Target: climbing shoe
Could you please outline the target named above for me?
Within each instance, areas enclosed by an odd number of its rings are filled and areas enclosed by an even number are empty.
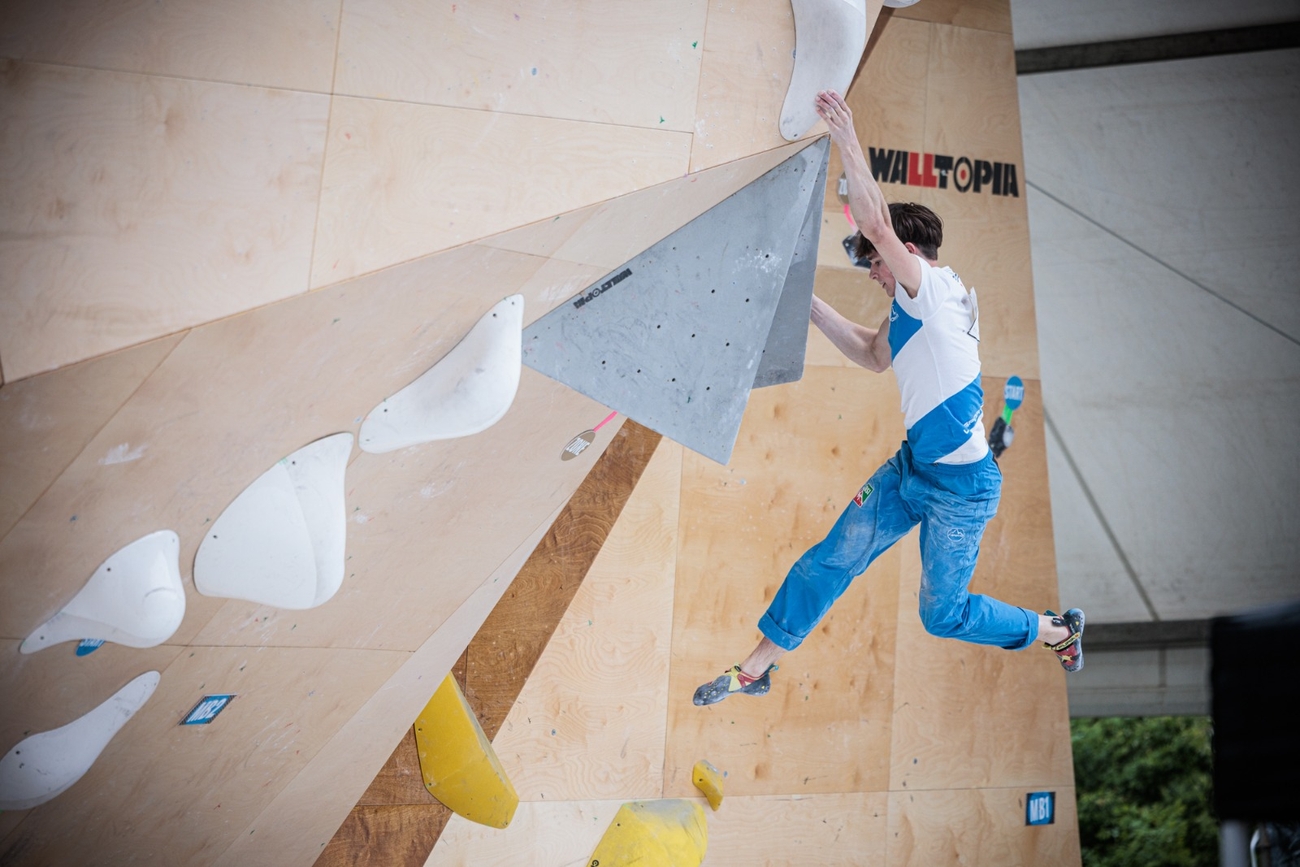
[[[1085,617],[1083,611],[1073,607],[1060,616],[1049,610],[1044,613],[1052,619],[1053,626],[1066,626],[1071,634],[1064,640],[1056,645],[1044,643],[1058,656],[1066,672],[1078,672],[1084,667],[1084,661],[1081,638],[1084,630]]]
[[[754,696],[762,696],[769,692],[771,685],[771,673],[777,670],[778,666],[772,665],[759,677],[753,678],[743,673],[737,664],[713,681],[700,686],[694,693],[693,702],[696,706],[704,706],[717,703],[734,693],[741,693]]]

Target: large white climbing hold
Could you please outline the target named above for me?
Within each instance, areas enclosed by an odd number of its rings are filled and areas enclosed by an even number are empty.
[[[353,442],[352,433],[339,433],[314,441],[279,461],[243,491],[218,518],[201,543],[195,559],[194,574],[195,586],[203,595],[243,599],[284,609],[309,609],[325,603],[337,592],[343,580],[346,536],[345,473]]]
[[[160,679],[158,671],[151,671],[137,677],[92,711],[62,727],[27,737],[11,749],[0,761],[0,810],[22,810],[37,806],[57,796],[77,782],[90,768],[108,743],[154,693]]]
[[[185,610],[185,594],[179,571],[179,539],[175,532],[164,530],[141,537],[111,555],[98,567],[84,586],[62,609],[28,636],[20,646],[21,653],[32,653],[61,642],[84,639],[97,639],[137,648],[153,647],[169,639],[181,624]]]
[[[521,364],[521,337],[524,301],[522,295],[512,295],[493,306],[457,345],[420,377],[375,407],[368,415],[360,428],[360,447],[365,452],[379,454],[427,442],[470,435],[481,432],[500,420],[512,404],[519,384]]]
[[[803,136],[819,119],[813,102],[818,92],[832,90],[844,94],[850,85],[866,45],[866,0],[791,0],[795,19],[796,54],[792,77],[782,109],[779,126],[783,138],[792,142]]]

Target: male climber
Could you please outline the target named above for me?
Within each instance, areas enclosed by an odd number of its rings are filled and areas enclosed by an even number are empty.
[[[994,515],[1000,498],[1001,474],[986,443],[983,425],[976,299],[952,270],[937,263],[943,223],[930,209],[916,204],[887,204],[864,159],[846,102],[836,92],[821,92],[815,104],[841,154],[847,179],[851,212],[859,228],[858,256],[870,262],[870,275],[893,301],[889,315],[876,330],[853,323],[814,296],[810,319],[849,360],[879,373],[893,366],[900,390],[908,435],[897,453],[876,471],[842,513],[829,535],[796,561],[758,625],[763,637],[749,657],[694,693],[695,705],[711,705],[736,692],[757,696],[768,693],[778,658],[801,644],[857,575],[919,522],[922,566],[919,617],[930,634],[1017,650],[1041,640],[1058,655],[1066,671],[1081,670],[1084,615],[1079,609],[1041,615],[968,590],[985,526]]]

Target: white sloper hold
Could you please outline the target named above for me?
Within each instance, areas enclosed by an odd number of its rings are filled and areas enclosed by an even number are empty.
[[[75,784],[91,767],[112,738],[152,696],[160,680],[159,672],[151,671],[138,676],[103,703],[85,715],[62,727],[30,736],[22,740],[0,759],[0,811],[29,809],[52,799]]]
[[[782,109],[779,125],[783,138],[789,141],[799,140],[819,119],[813,103],[818,92],[830,90],[843,94],[847,91],[866,46],[866,0],[791,0],[794,14],[796,51],[792,77]]]
[[[162,643],[173,635],[182,621],[185,610],[185,594],[178,566],[179,538],[173,531],[163,530],[141,537],[111,555],[99,566],[79,592],[60,611],[30,634],[20,646],[21,653],[32,653],[61,642],[85,639],[97,639],[137,648],[153,647]]]
[[[521,339],[524,301],[522,294],[505,298],[484,315],[454,348],[413,382],[379,404],[368,415],[360,428],[360,448],[367,453],[380,454],[427,442],[470,435],[481,432],[501,420],[512,404],[519,384],[521,365]]]
[[[328,601],[338,590],[343,580],[346,536],[345,473],[353,442],[352,433],[338,433],[312,442],[276,463],[241,493],[218,518],[198,548],[194,568],[195,586],[203,595],[241,599],[285,609],[311,609]]]

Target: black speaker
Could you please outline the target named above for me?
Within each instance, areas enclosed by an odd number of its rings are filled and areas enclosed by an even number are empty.
[[[1211,625],[1214,802],[1219,820],[1286,823],[1300,822],[1300,620],[1300,602],[1229,617],[1214,618]]]

